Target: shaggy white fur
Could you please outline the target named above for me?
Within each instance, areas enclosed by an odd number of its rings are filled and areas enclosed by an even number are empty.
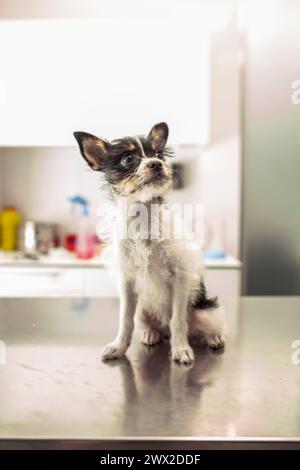
[[[122,196],[116,199],[118,213],[113,241],[113,250],[118,272],[121,301],[119,331],[115,340],[106,346],[103,352],[103,359],[112,359],[121,357],[126,351],[131,339],[134,326],[134,314],[140,331],[143,344],[153,345],[159,342],[162,336],[171,336],[172,358],[182,363],[193,362],[194,354],[188,340],[188,336],[195,336],[200,332],[204,335],[209,346],[216,348],[223,346],[225,341],[225,326],[222,308],[200,310],[196,309],[189,310],[189,305],[193,305],[199,295],[199,290],[204,271],[200,249],[189,239],[178,239],[174,233],[174,226],[178,227],[178,218],[163,204],[159,204],[154,215],[151,211],[153,200],[149,191],[150,200],[143,205],[149,217],[141,217],[139,225],[135,225],[134,238],[120,239],[120,226],[123,234],[130,229],[131,220],[128,214],[136,213],[130,208],[139,208],[137,196],[126,197],[127,210],[124,209]],[[150,239],[153,226],[159,234],[159,239]],[[169,217],[162,217],[166,212]]]

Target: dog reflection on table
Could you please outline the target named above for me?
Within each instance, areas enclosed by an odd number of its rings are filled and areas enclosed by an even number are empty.
[[[135,345],[138,349],[136,360],[132,361],[126,357],[109,363],[113,367],[120,370],[123,385],[124,401],[120,410],[121,418],[120,429],[116,429],[122,436],[123,430],[126,435],[139,436],[151,435],[155,429],[155,436],[186,435],[197,433],[197,428],[206,426],[206,410],[201,409],[201,401],[206,389],[213,388],[215,381],[219,376],[219,371],[222,361],[221,351],[213,351],[204,348],[200,349],[196,348],[195,360],[192,366],[185,367],[169,361],[169,351],[170,347],[167,342],[162,342],[155,348],[148,348]]]

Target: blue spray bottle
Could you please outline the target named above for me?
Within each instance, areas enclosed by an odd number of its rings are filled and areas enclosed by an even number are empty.
[[[76,213],[76,207],[79,206],[80,210],[80,216],[79,220],[75,250],[78,258],[83,259],[91,259],[94,255],[94,250],[95,246],[94,241],[94,237],[90,230],[89,211],[89,204],[87,200],[83,196],[77,195],[69,199],[71,203],[71,211],[73,214]]]

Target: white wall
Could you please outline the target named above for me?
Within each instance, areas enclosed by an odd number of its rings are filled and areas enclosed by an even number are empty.
[[[188,181],[189,185],[185,190],[175,193],[173,199],[177,202],[198,202],[204,204],[206,225],[208,234],[213,230],[217,230],[226,250],[235,256],[240,257],[240,233],[241,193],[241,148],[240,125],[241,104],[240,89],[240,68],[239,59],[241,51],[241,47],[237,25],[234,18],[225,30],[212,34],[211,41],[211,77],[210,90],[211,94],[210,113],[210,144],[202,150],[190,148],[183,148],[178,150],[178,158],[183,162],[188,161]]]
[[[93,214],[99,200],[99,175],[91,170],[84,162],[77,147],[59,148],[51,147],[43,148],[39,147],[35,148],[29,147],[27,148],[8,148],[2,149],[2,159],[4,175],[3,187],[5,204],[14,204],[21,212],[24,218],[44,221],[57,222],[67,227],[74,224],[72,217],[69,217],[69,207],[68,198],[78,193],[87,196],[92,203],[91,210]]]
[[[211,34],[211,74],[210,143],[205,149],[183,148],[178,150],[178,160],[187,162],[187,175],[188,187],[173,194],[172,200],[182,202],[199,202],[204,204],[208,222],[212,222],[223,228],[224,248],[234,255],[239,256],[240,220],[240,128],[239,65],[239,37],[235,19]],[[56,221],[68,225],[70,221],[67,216],[68,212],[67,198],[74,193],[82,193],[89,197],[95,208],[99,199],[97,174],[93,174],[83,163],[76,148],[19,148],[3,149],[4,172],[5,178],[3,185],[5,196],[5,203],[15,204],[26,217],[42,220]],[[5,15],[10,16],[8,8]],[[12,6],[14,2],[7,2]]]
[[[210,144],[205,150],[200,160],[201,186],[203,200],[208,219],[214,219],[222,228],[225,249],[239,257],[240,251],[240,224],[241,202],[241,142],[240,131],[241,106],[240,83],[240,64],[241,46],[237,23],[234,18],[225,30],[212,35],[211,54],[212,58],[211,75],[211,121],[210,125],[211,133]]]

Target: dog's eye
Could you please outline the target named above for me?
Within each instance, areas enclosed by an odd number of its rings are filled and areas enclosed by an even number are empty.
[[[126,166],[132,163],[134,159],[134,156],[131,154],[126,154],[122,157],[121,164],[125,166]]]
[[[161,159],[163,159],[163,152],[158,150],[158,151],[155,152],[155,157]]]

